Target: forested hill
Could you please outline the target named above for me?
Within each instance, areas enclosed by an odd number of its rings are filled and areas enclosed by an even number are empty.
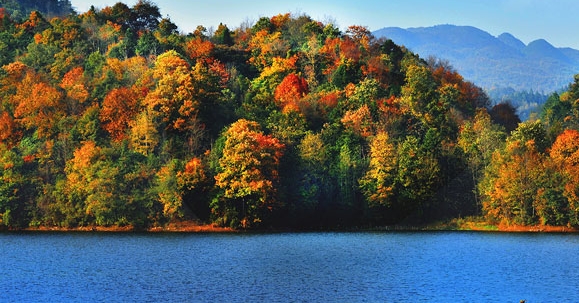
[[[150,1],[139,1],[132,8],[122,3],[51,19],[34,10],[24,19],[13,19],[7,10],[0,10],[0,228],[124,226],[146,229],[184,220],[241,228],[318,228],[422,223],[456,216],[483,215],[490,221],[535,224],[577,225],[579,209],[575,205],[579,184],[576,172],[577,135],[579,78],[566,94],[551,96],[541,120],[519,124],[513,108],[506,103],[491,107],[484,92],[443,62],[427,61],[389,40],[375,38],[364,26],[352,26],[343,32],[333,24],[319,22],[305,15],[282,14],[262,18],[250,26],[231,28],[222,24],[211,34],[202,26],[186,35]]]

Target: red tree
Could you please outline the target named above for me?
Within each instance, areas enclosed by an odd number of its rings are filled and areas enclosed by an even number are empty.
[[[307,94],[309,90],[308,85],[305,79],[293,73],[291,73],[282,80],[275,90],[274,96],[275,100],[279,103],[282,108],[284,112],[293,111],[299,111],[299,100],[303,98]]]

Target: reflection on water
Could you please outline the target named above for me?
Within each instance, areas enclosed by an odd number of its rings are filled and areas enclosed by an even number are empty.
[[[56,301],[113,302],[333,302],[518,302],[524,299],[530,302],[579,301],[579,264],[576,260],[579,252],[579,234],[522,234],[447,232],[389,232],[385,233],[303,233],[271,234],[188,234],[7,233],[0,234],[0,291],[2,299],[11,302],[52,302]]]

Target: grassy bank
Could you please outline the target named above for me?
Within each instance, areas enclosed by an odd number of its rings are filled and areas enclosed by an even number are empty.
[[[579,231],[576,227],[564,226],[538,225],[520,225],[488,222],[483,217],[467,217],[465,218],[456,218],[448,221],[427,226],[426,229],[431,230],[450,230],[473,231],[509,232],[543,232],[547,233],[552,232],[556,233],[567,232],[579,232]]]

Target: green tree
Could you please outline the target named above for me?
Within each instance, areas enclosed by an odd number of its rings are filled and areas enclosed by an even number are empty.
[[[161,18],[162,17],[160,11],[159,7],[155,5],[152,1],[146,0],[139,0],[131,9],[130,21],[130,25],[137,31],[146,30],[151,31],[156,30],[158,26]]]
[[[315,134],[311,133],[307,133],[301,140],[298,149],[300,160],[300,171],[299,193],[296,203],[298,209],[295,211],[303,216],[314,215],[317,208],[323,198],[324,192],[329,189],[327,167],[329,159],[329,151],[320,133]]]
[[[424,121],[426,125],[429,125],[435,128],[434,120],[440,113],[431,111],[436,107],[432,104],[438,103],[437,83],[435,81],[429,69],[425,66],[412,64],[407,68],[406,75],[406,82],[402,89],[402,94],[400,98],[400,102],[404,108],[409,111],[412,115]]]
[[[409,136],[398,146],[398,166],[396,179],[397,189],[397,199],[395,207],[399,215],[398,219],[402,219],[412,214],[421,215],[434,195],[440,183],[440,166],[437,160],[432,153],[421,146],[417,138]]]
[[[17,228],[28,227],[32,216],[31,214],[34,198],[38,193],[38,184],[32,174],[26,171],[33,168],[33,156],[22,157],[14,150],[7,149],[5,145],[0,144],[0,226],[12,228]]]
[[[145,156],[132,152],[122,145],[115,148],[99,148],[94,142],[88,141],[74,152],[74,157],[67,164],[66,172],[67,182],[67,196],[71,198],[70,203],[77,204],[84,210],[89,219],[89,223],[102,226],[109,226],[113,225],[122,226],[130,225],[139,228],[147,226],[155,208],[150,202],[156,200],[145,190],[151,186],[153,176],[153,172],[145,163]]]
[[[485,170],[491,163],[493,154],[496,149],[502,148],[506,135],[503,129],[497,125],[492,123],[490,116],[486,109],[478,109],[473,121],[467,121],[461,128],[459,133],[458,144],[466,156],[466,161],[472,177],[475,188],[473,189],[474,197],[478,208],[480,209],[478,188],[475,185],[480,182]]]
[[[508,141],[516,141],[527,142],[533,140],[536,149],[543,154],[550,145],[550,144],[547,138],[547,134],[545,128],[543,124],[539,119],[535,121],[527,121],[520,124],[518,126],[511,134]]]
[[[165,165],[157,172],[155,180],[155,191],[157,194],[157,199],[163,207],[163,214],[169,221],[173,221],[177,219],[182,219],[184,215],[183,206],[183,198],[184,192],[182,188],[179,187],[177,174],[182,165],[178,160],[175,159]]]
[[[362,176],[365,167],[364,150],[363,138],[353,133],[343,132],[334,147],[335,159],[332,173],[335,179],[337,191],[337,198],[333,202],[330,209],[330,215],[334,216],[335,223],[342,221],[353,222],[353,220],[358,218],[362,209],[361,198],[358,181]]]
[[[150,32],[144,32],[140,37],[137,42],[136,48],[135,49],[135,53],[140,56],[156,56],[162,50],[161,45],[155,36]]]
[[[228,46],[232,46],[233,44],[233,40],[231,34],[231,32],[227,26],[221,23],[220,23],[217,29],[214,34],[213,39],[214,43]]]
[[[59,52],[59,48],[53,45],[39,44],[33,42],[28,45],[26,53],[20,60],[21,62],[38,71],[46,74],[50,74],[50,68],[55,62],[55,55]]]

